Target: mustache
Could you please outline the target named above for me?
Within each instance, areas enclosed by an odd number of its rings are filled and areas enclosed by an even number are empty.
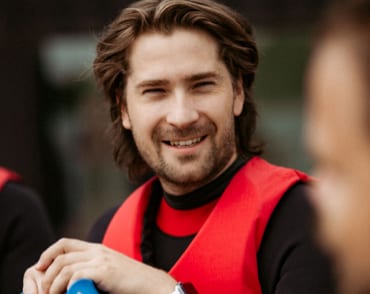
[[[153,137],[154,139],[173,138],[180,138],[197,137],[201,136],[208,135],[215,133],[216,129],[215,125],[211,123],[205,123],[207,124],[198,125],[194,125],[184,128],[178,128],[174,126],[162,126],[160,125],[156,127],[153,133]]]

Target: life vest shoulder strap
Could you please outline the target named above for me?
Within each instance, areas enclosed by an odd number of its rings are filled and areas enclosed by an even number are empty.
[[[103,239],[103,244],[109,247],[125,254],[142,262],[142,258],[140,250],[142,235],[142,231],[144,215],[151,193],[152,185],[156,178],[152,178],[137,189],[124,201],[113,217],[108,227]]]

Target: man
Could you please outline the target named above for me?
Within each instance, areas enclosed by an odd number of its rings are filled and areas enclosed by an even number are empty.
[[[19,175],[3,167],[0,167],[0,293],[5,294],[9,294],[18,293],[22,287],[22,278],[25,270],[36,262],[43,250],[50,246],[54,240],[50,224],[48,221],[45,210],[40,201],[33,191],[24,185]]]
[[[316,163],[315,170],[319,179],[313,197],[320,219],[320,234],[322,243],[335,258],[342,293],[370,293],[369,275],[370,269],[370,235],[368,225],[370,221],[370,134],[369,105],[370,35],[370,0],[358,0],[333,7],[320,25],[308,72],[307,87],[308,99],[307,133],[307,143]]]
[[[94,69],[97,80],[111,104],[115,147],[115,159],[121,166],[126,167],[131,178],[139,178],[152,172],[156,175],[137,190],[117,209],[107,213],[93,229],[90,241],[102,242],[105,246],[74,240],[61,240],[44,252],[38,263],[25,273],[24,294],[45,290],[51,293],[61,293],[74,281],[80,278],[92,279],[100,290],[115,293],[332,293],[329,266],[325,257],[315,248],[310,237],[311,210],[305,197],[307,176],[297,171],[270,165],[257,156],[262,149],[251,141],[255,128],[256,112],[251,91],[258,60],[257,50],[250,26],[242,16],[228,8],[213,1],[182,0],[146,1],[138,2],[124,10],[106,30],[98,44]]]

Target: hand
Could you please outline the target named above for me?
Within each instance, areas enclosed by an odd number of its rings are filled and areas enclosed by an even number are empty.
[[[26,271],[24,278],[23,290],[24,294],[59,294],[64,293],[69,286],[78,279],[85,278],[93,280],[99,289],[107,292],[111,294],[137,294],[162,293],[167,294],[174,290],[176,282],[172,277],[163,271],[146,265],[100,244],[90,243],[78,240],[70,239],[61,239],[46,250],[41,256],[38,262]]]

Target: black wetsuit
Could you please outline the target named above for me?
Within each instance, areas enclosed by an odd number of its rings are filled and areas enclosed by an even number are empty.
[[[15,294],[21,292],[23,284],[23,277],[25,270],[36,262],[43,251],[55,241],[45,210],[40,200],[31,189],[24,186],[21,183],[9,182],[0,190],[0,294]]]

